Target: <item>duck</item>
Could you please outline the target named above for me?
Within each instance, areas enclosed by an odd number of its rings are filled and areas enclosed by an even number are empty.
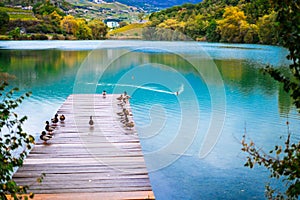
[[[123,95],[125,99],[126,97],[127,99],[131,98],[127,93],[125,90]]]
[[[48,143],[46,142],[52,138],[52,136],[48,134],[48,136],[46,132],[47,131],[42,131],[41,136],[40,134],[40,139],[44,141],[44,143]]]
[[[129,122],[129,120],[127,116],[125,116],[125,118],[120,120],[121,123],[125,124]]]
[[[123,98],[122,102],[118,104],[118,105],[122,107],[126,105],[127,101],[127,99],[125,98]]]
[[[105,97],[106,99],[106,91],[104,89],[102,93],[104,99]]]
[[[123,98],[123,94],[120,95],[120,96],[116,98],[117,100],[121,101]]]
[[[54,118],[51,119],[52,123],[56,124],[59,120],[58,118],[58,114],[55,114]]]
[[[89,125],[92,126],[94,125],[94,120],[93,122],[92,116],[90,116]]]
[[[126,113],[126,108],[123,108],[122,111],[117,113],[117,115],[122,116],[124,116]]]
[[[54,128],[50,126],[50,125],[49,121],[46,121],[46,123],[45,130],[51,134],[52,131],[54,131]]]
[[[126,122],[125,126],[131,129],[132,128],[134,127],[134,122],[132,121],[127,123]]]
[[[59,119],[60,119],[61,123],[62,122],[65,120],[65,116],[62,114]]]

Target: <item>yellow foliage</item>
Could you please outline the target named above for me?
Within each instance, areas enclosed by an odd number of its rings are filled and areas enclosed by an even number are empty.
[[[230,6],[225,8],[225,11],[223,15],[223,19],[217,21],[218,26],[218,30],[219,30],[223,41],[232,42],[243,42],[244,40],[245,35],[247,34],[249,29],[251,29],[250,24],[246,21],[246,17],[243,11],[242,11],[237,7]],[[247,39],[249,39],[249,35],[248,34]]]
[[[76,20],[73,16],[69,15],[68,15],[64,17],[61,22],[61,27],[65,32],[69,34],[74,34],[74,36],[78,28],[78,25]]]

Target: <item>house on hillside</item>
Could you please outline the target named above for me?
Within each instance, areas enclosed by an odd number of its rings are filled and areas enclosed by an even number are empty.
[[[116,19],[107,19],[103,21],[105,22],[104,23],[110,28],[115,28],[119,27],[119,24],[120,20]]]
[[[107,3],[105,1],[101,0],[94,0],[93,2],[97,4]]]

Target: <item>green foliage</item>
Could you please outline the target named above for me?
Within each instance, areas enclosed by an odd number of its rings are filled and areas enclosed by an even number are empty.
[[[285,195],[279,191],[274,191],[268,183],[266,186],[267,191],[266,196],[270,199],[274,198],[279,199],[283,199],[287,197],[296,199],[300,194],[300,142],[296,143],[290,143],[290,135],[289,133],[286,141],[284,146],[276,145],[269,153],[265,153],[251,141],[249,144],[245,141],[245,136],[242,142],[243,148],[241,149],[249,154],[249,155],[245,164],[246,167],[253,168],[255,164],[261,165],[267,168],[270,172],[270,177],[278,179],[284,176],[283,182],[286,182],[287,188]]]
[[[260,17],[257,22],[258,29],[258,33],[259,39],[262,43],[267,44],[276,44],[278,40],[278,27],[279,25],[277,21],[276,23],[277,13],[273,11],[271,14]]]
[[[287,76],[277,69],[273,68],[269,66],[264,69],[264,73],[271,75],[271,77],[279,82],[283,85],[284,90],[290,94],[299,113],[300,113],[300,43],[299,45],[300,37],[300,11],[299,2],[290,0],[285,1],[277,0],[272,0],[272,6],[277,14],[272,13],[271,16],[265,17],[267,19],[260,19],[262,20],[271,21],[273,24],[278,21],[278,25],[276,24],[275,28],[284,47],[288,48],[289,52],[288,59],[290,59],[291,63],[289,67],[290,71],[290,76]],[[243,139],[242,143],[243,147],[242,150],[248,153],[248,160],[245,165],[246,166],[251,168],[256,164],[266,167],[270,172],[272,178],[281,179],[286,183],[287,188],[284,193],[273,189],[268,183],[266,186],[267,191],[266,195],[269,199],[273,198],[278,199],[288,198],[289,199],[298,199],[300,195],[300,142],[291,142],[290,131],[284,145],[277,145],[268,153],[264,152],[252,142],[248,143]]]
[[[24,132],[22,128],[23,123],[26,121],[27,117],[25,116],[20,118],[14,111],[22,102],[25,98],[30,96],[30,92],[15,98],[13,94],[19,90],[17,88],[7,89],[8,84],[3,81],[0,85],[0,96],[1,100],[0,105],[0,129],[1,133],[0,138],[0,189],[0,195],[1,199],[6,199],[6,195],[11,195],[15,199],[19,199],[20,195],[27,194],[28,186],[19,185],[12,179],[12,175],[16,167],[20,167],[23,165],[23,161],[34,143],[34,137]],[[33,194],[30,194],[29,197],[33,197]]]
[[[95,39],[102,39],[106,38],[106,35],[108,31],[108,27],[99,19],[95,19],[91,21],[88,24],[88,26],[91,30],[92,38]]]
[[[61,9],[54,5],[49,1],[44,2],[46,3],[41,3],[41,2],[34,5],[33,7],[33,11],[35,15],[41,15],[41,16],[45,15],[49,15],[55,11],[57,13],[62,16],[66,15],[65,14]]]
[[[7,12],[3,11],[0,11],[0,34],[1,34],[5,33],[8,27],[9,21],[9,14],[8,16]]]
[[[81,19],[77,20],[77,23],[78,27],[76,31],[76,35],[77,39],[82,40],[92,39],[92,34],[91,30],[88,26],[85,20],[84,19]]]
[[[247,21],[254,24],[259,18],[269,14],[272,10],[270,2],[270,0],[252,0],[250,1],[245,3],[242,7],[244,12],[247,17]]]
[[[19,39],[21,36],[20,29],[21,28],[17,27],[15,29],[9,32],[9,35],[15,40]]]

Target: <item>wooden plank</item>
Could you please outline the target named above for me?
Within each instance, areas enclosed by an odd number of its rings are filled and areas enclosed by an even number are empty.
[[[148,199],[154,199],[154,197],[138,136],[135,128],[127,128],[119,121],[123,118],[115,113],[122,111],[122,107],[118,105],[119,101],[115,98],[121,95],[109,95],[104,99],[100,94],[75,94],[69,96],[57,112],[59,115],[64,114],[66,119],[63,123],[59,122],[53,132],[53,138],[45,144],[41,141],[37,141],[35,146],[24,162],[24,166],[19,169],[14,175],[16,182],[20,184],[30,185],[30,187],[35,194],[35,199]],[[37,183],[36,180],[42,173],[46,174],[42,183]],[[93,116],[94,124],[92,127],[88,124],[90,116]],[[125,107],[131,112],[129,102]],[[133,122],[133,116],[129,116],[129,120]]]

